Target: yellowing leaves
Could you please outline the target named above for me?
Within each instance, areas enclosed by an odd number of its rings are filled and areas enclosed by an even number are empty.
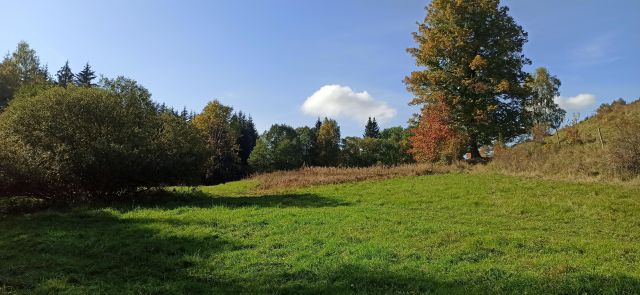
[[[471,69],[475,71],[484,69],[487,65],[487,62],[482,56],[478,55],[477,54],[469,65]]]
[[[505,80],[501,80],[495,88],[496,92],[501,93],[508,92],[511,87],[509,82]]]

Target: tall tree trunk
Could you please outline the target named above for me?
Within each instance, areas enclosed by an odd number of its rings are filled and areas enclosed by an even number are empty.
[[[482,158],[479,151],[479,147],[475,136],[471,136],[469,139],[469,145],[470,151],[469,151],[471,155],[471,160],[477,160]]]

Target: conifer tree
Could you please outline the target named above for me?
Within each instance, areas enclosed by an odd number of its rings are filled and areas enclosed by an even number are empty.
[[[250,116],[248,116],[241,111],[240,111],[232,115],[231,120],[231,126],[235,133],[236,139],[236,143],[238,146],[238,155],[243,166],[247,166],[249,157],[255,146],[258,134],[252,119]]]
[[[65,63],[57,73],[56,75],[57,79],[56,84],[65,88],[72,83],[74,79],[74,75],[69,65],[68,59]]]
[[[91,82],[96,78],[95,72],[91,69],[91,67],[88,62],[87,64],[86,62],[85,66],[82,71],[79,72],[76,76],[76,85],[83,87],[91,87],[96,85]]]
[[[369,117],[365,127],[365,131],[363,137],[368,138],[379,138],[380,136],[380,132],[379,127],[374,116],[373,121],[371,117]]]

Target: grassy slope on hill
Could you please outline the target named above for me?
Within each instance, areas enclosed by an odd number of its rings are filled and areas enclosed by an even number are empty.
[[[640,125],[640,100],[624,105],[616,104],[573,126],[560,129],[557,135],[549,136],[542,142],[526,142],[507,149],[501,153],[497,151],[492,166],[504,171],[519,174],[540,175],[564,178],[593,178],[608,179],[621,176],[615,164],[615,154],[611,152],[615,147],[615,142],[621,131],[628,134],[638,134],[639,130],[632,130]],[[571,136],[572,130],[577,136]],[[603,142],[599,141],[601,134]]]
[[[447,174],[409,177],[312,187],[280,194],[260,195],[251,192],[257,183],[245,181],[203,188],[201,193],[181,193],[161,203],[49,212],[0,218],[0,293],[124,294],[274,293],[496,293],[631,294],[640,291],[640,187],[565,183],[480,174]]]

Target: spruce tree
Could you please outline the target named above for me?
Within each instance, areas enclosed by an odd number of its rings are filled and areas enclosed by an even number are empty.
[[[367,138],[379,138],[380,134],[379,127],[374,116],[373,121],[371,117],[369,117],[365,128],[364,137]]]
[[[189,113],[185,105],[181,113],[180,112],[180,116],[183,120],[188,121]]]
[[[88,62],[86,64],[82,71],[77,74],[76,77],[76,83],[78,86],[85,87],[91,87],[95,85],[91,82],[96,78],[95,72],[91,69],[91,67]]]
[[[244,166],[248,165],[248,159],[256,144],[256,141],[258,137],[258,134],[252,119],[250,116],[246,116],[242,111],[237,112],[231,118],[231,126],[234,130],[236,135],[236,143],[238,146],[238,155],[241,161]]]
[[[72,83],[74,79],[74,75],[69,65],[68,59],[64,65],[56,74],[57,80],[56,84],[58,85],[66,88],[67,86],[68,85]]]

